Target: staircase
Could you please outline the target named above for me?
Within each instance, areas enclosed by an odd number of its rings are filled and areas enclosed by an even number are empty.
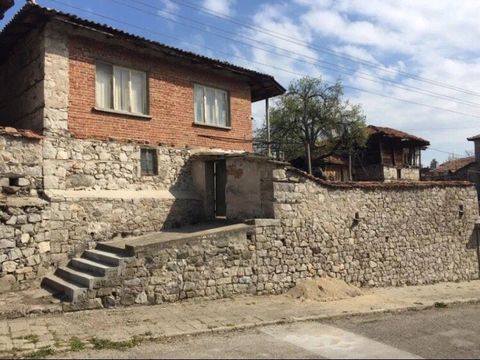
[[[59,267],[53,275],[46,276],[42,281],[42,286],[48,290],[55,296],[64,301],[74,303],[78,303],[88,299],[87,291],[93,289],[99,284],[110,278],[116,278],[122,270],[124,263],[130,258],[115,249],[99,244],[96,249],[88,250],[84,251],[81,257],[71,259],[67,266]]]

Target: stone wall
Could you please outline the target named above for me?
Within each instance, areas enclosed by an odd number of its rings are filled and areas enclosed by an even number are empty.
[[[36,196],[37,190],[42,188],[42,148],[40,140],[41,137],[31,133],[28,137],[12,129],[6,129],[0,128],[0,186],[9,188],[2,188],[2,194],[15,194],[19,189],[25,195],[32,195]]]
[[[120,276],[106,286],[100,286],[89,294],[91,298],[109,297],[108,304],[161,303],[196,297],[219,298],[243,293],[262,294],[279,294],[294,286],[299,280],[320,276],[335,277],[358,286],[396,286],[425,284],[443,281],[462,281],[478,278],[478,263],[474,233],[475,223],[478,218],[478,207],[476,189],[469,183],[398,182],[337,185],[313,178],[296,171],[278,169],[273,171],[274,207],[276,219],[258,219],[250,221],[251,226],[239,225],[235,229],[197,237],[158,243],[135,253]]]
[[[43,54],[44,48],[43,33],[43,29],[36,29],[16,44],[5,61],[0,64],[0,104],[0,126],[11,126],[26,129],[40,130],[43,128],[44,82],[44,65]]]
[[[197,222],[201,220],[203,215],[203,202],[196,192],[193,183],[191,154],[190,150],[115,141],[86,140],[67,137],[49,137],[44,140],[43,145],[45,194],[52,203],[52,213],[49,221],[55,220],[60,230],[54,239],[54,250],[60,254],[64,254],[64,261],[69,257],[80,253],[86,248],[94,247],[96,242],[109,240],[116,236],[136,235]],[[142,147],[157,149],[158,175],[152,176],[142,176],[140,172],[140,151]]]
[[[164,146],[144,145],[137,143],[77,139],[69,137],[56,137],[45,139],[43,152],[44,160],[45,190],[70,190],[74,191],[105,190],[172,190],[188,192],[192,190],[193,186],[190,157],[193,153],[186,149],[177,149]],[[150,148],[157,149],[158,175],[154,176],[142,176],[140,172],[140,148]]]
[[[67,32],[68,27],[64,24],[59,24],[51,22],[46,25],[44,39],[45,46],[44,57],[44,72],[45,80],[44,89],[45,105],[43,109],[44,134],[60,135],[65,134],[68,128],[69,96],[69,86],[70,80],[68,75],[69,71],[69,50],[67,44],[68,37]]]
[[[420,169],[418,168],[410,168],[404,167],[400,169],[400,179],[398,176],[398,170],[396,167],[392,167],[384,166],[383,169],[383,178],[388,181],[391,180],[412,180],[416,181],[420,180]]]
[[[27,138],[18,132],[0,137],[0,183],[3,193],[0,197],[1,212],[0,227],[0,265],[7,261],[5,269],[0,271],[0,278],[4,285],[0,290],[25,288],[28,284],[67,262],[69,258],[81,254],[86,248],[94,248],[98,242],[107,241],[115,237],[141,234],[179,226],[200,221],[203,215],[203,201],[195,192],[191,171],[191,151],[160,146],[147,146],[157,149],[159,176],[140,176],[140,149],[143,145],[136,143],[112,142],[76,139],[64,136]],[[28,270],[29,276],[17,275],[17,268],[20,275]],[[38,263],[32,265],[32,255]]]
[[[2,130],[3,134],[0,138],[0,185],[1,189],[0,198],[0,292],[12,289],[22,289],[28,287],[30,282],[45,272],[49,262],[49,242],[45,240],[45,229],[42,222],[42,213],[49,204],[37,196],[42,189],[42,156],[40,137],[32,135],[25,135],[8,128]]]
[[[291,263],[303,263],[312,267],[317,275],[327,275],[341,278],[350,283],[363,286],[381,286],[430,283],[441,281],[467,280],[478,277],[478,263],[473,236],[474,225],[479,216],[476,190],[471,184],[400,183],[376,184],[336,187],[320,183],[296,172],[277,171],[274,184],[275,204],[275,217],[281,220],[281,233],[277,235],[292,251]]]

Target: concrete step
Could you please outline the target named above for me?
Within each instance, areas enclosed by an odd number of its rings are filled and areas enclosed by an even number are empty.
[[[50,291],[55,294],[61,294],[65,296],[66,300],[70,301],[75,303],[78,299],[86,294],[87,289],[86,287],[82,287],[67,281],[55,275],[48,275],[43,278],[42,282],[42,286]]]
[[[107,243],[101,242],[96,244],[96,250],[112,253],[119,256],[130,256],[122,243],[120,246],[113,242]]]
[[[74,269],[69,267],[60,267],[56,270],[55,275],[65,280],[66,281],[75,283],[85,287],[89,289],[93,288],[94,281],[96,277],[90,274],[80,271]]]
[[[86,250],[82,255],[82,257],[90,260],[105,264],[111,266],[119,266],[122,260],[122,257],[121,257],[116,254],[110,252],[94,249],[92,250]]]
[[[109,273],[116,270],[115,267],[108,266],[104,264],[98,262],[83,258],[73,258],[70,262],[69,267],[95,276],[105,276]]]

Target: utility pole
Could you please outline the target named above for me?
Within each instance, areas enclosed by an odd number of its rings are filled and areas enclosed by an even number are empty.
[[[271,146],[271,139],[270,128],[269,109],[269,98],[266,98],[265,101],[265,116],[266,120],[267,136],[267,155],[270,159],[272,157]]]
[[[312,174],[312,170],[311,153],[310,145],[307,141],[307,146],[306,148],[307,152],[307,156],[308,172],[311,176]]]
[[[350,148],[349,153],[349,165],[348,163],[349,167],[349,181],[352,181],[352,151]]]

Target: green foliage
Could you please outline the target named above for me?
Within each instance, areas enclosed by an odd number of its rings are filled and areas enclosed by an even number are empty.
[[[94,338],[90,339],[90,343],[92,344],[94,349],[99,350],[106,349],[119,350],[124,351],[128,349],[136,346],[143,342],[144,339],[142,337],[134,336],[132,339],[124,341],[113,341],[106,339]]]
[[[287,93],[280,98],[273,107],[270,112],[271,135],[272,149],[283,153],[285,159],[290,160],[305,154],[306,145],[308,144],[314,157],[324,157],[334,154],[348,154],[365,145],[367,134],[365,126],[365,118],[360,105],[352,104],[347,100],[343,100],[343,87],[339,81],[331,85],[319,78],[305,77],[294,81],[289,85]],[[266,142],[266,128],[261,128],[256,135],[262,144]]]
[[[447,308],[448,306],[448,305],[442,302],[435,302],[434,305],[435,308]]]
[[[84,349],[85,348],[85,344],[77,337],[72,337],[70,340],[70,350],[73,351],[80,351]]]
[[[35,351],[25,355],[24,357],[27,358],[33,358],[40,359],[45,358],[49,356],[51,356],[55,354],[55,350],[50,347],[46,347]]]

